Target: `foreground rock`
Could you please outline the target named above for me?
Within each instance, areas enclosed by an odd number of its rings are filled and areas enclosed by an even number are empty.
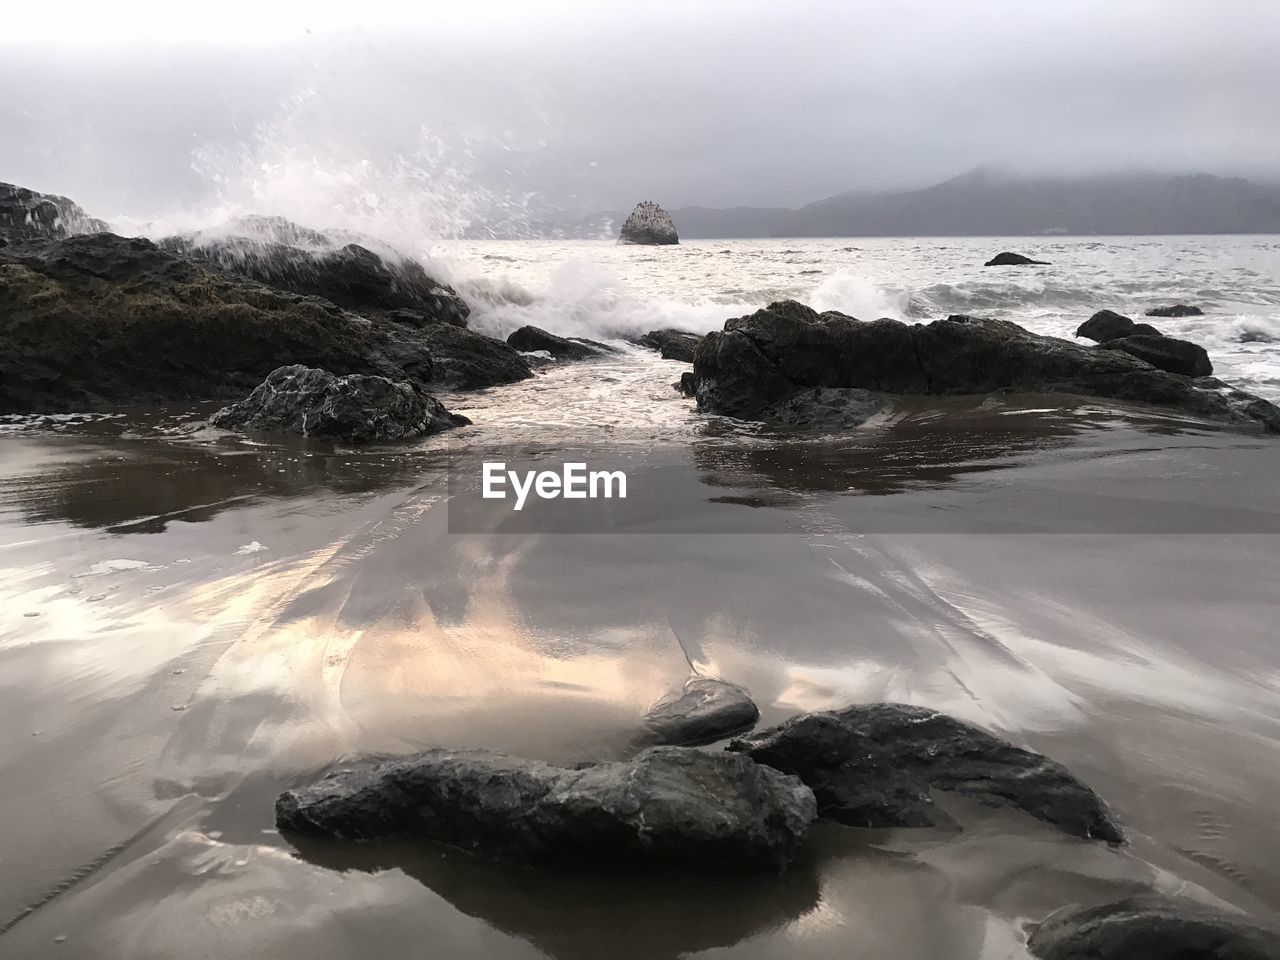
[[[216,426],[231,429],[291,434],[307,438],[351,442],[393,441],[427,435],[470,423],[467,418],[449,413],[438,400],[408,382],[395,383],[383,377],[354,374],[339,378],[324,370],[294,365],[278,368],[244,400],[217,412],[210,420]]]
[[[865,827],[919,827],[946,823],[930,799],[930,790],[953,791],[992,805],[1015,807],[1074,836],[1122,843],[1124,835],[1101,800],[1063,766],[1039,754],[1007,743],[980,729],[933,710],[903,704],[867,704],[830,712],[800,715],[776,727],[730,742],[729,750],[749,754],[753,759],[799,777],[815,791],[820,815],[850,825]]]
[[[987,267],[1002,266],[1041,265],[1049,265],[1044,261],[1040,261],[1032,259],[1023,255],[1006,251],[998,254],[983,265]]]
[[[1027,943],[1031,952],[1044,960],[1229,960],[1280,960],[1280,934],[1256,925],[1246,915],[1230,913],[1193,901],[1154,894],[1144,894],[1091,908],[1072,907],[1053,914],[1033,931]]]
[[[1204,377],[1212,375],[1213,367],[1207,352],[1203,347],[1188,341],[1157,335],[1134,335],[1110,340],[1100,345],[1102,349],[1116,349],[1136,357],[1162,370],[1189,377]]]
[[[388,249],[376,252],[367,246],[295,224],[281,217],[247,216],[218,228],[190,235],[166,238],[158,244],[164,249],[204,259],[220,269],[296,293],[320,297],[357,312],[397,310],[404,312],[400,321],[419,326],[428,323],[446,323],[465,327],[470,309],[451,287],[430,277],[420,263]]]
[[[160,249],[149,241],[104,234],[12,242],[0,249],[0,413],[110,409],[125,405],[242,398],[284,362],[325,369],[336,375],[365,374],[426,386],[475,387],[512,382],[532,375],[518,353],[500,342],[445,323],[417,327],[381,317],[361,318],[328,301],[278,289]]]
[[[104,232],[109,228],[105,222],[88,216],[79,205],[64,197],[40,193],[8,183],[0,183],[0,242],[39,238],[57,239],[72,235]]]
[[[1146,311],[1145,315],[1150,317],[1175,318],[1198,316],[1203,316],[1204,312],[1201,308],[1194,306],[1179,304],[1170,306],[1154,308]]]
[[[656,703],[643,717],[647,740],[652,743],[691,746],[708,744],[748,730],[759,720],[759,710],[747,692],[736,685],[714,678],[691,676],[679,692]]]
[[[507,344],[519,351],[532,353],[545,351],[558,360],[581,360],[616,352],[613,348],[597,342],[580,338],[566,338],[555,335],[535,326],[527,325],[513,332],[507,339]]]
[[[1099,343],[1106,343],[1112,340],[1133,336],[1162,336],[1161,332],[1150,324],[1136,323],[1130,318],[1108,309],[1097,312],[1077,328],[1075,336],[1093,340]]]
[[[802,304],[786,301],[725,323],[724,330],[706,335],[695,353],[694,371],[699,409],[748,420],[794,419],[805,410],[818,422],[846,423],[856,418],[860,403],[868,416],[883,394],[984,395],[1003,392],[1058,393],[1149,404],[1205,418],[1280,432],[1280,409],[1266,401],[1212,379],[1194,380],[1158,369],[1121,350],[1096,349],[1032,333],[1008,321],[955,316],[925,324],[910,325],[887,319],[863,322],[834,312],[819,314]]]
[[[334,772],[315,785],[282,794],[276,802],[276,822],[282,830],[354,840],[409,836],[436,840],[492,857],[531,863],[592,863],[606,866],[677,865],[702,871],[777,871],[786,867],[802,845],[817,811],[811,791],[797,780],[741,756],[657,746],[626,762],[602,763],[569,769],[480,750],[436,750],[370,767]]]
[[[673,221],[669,213],[651,201],[644,201],[637,205],[624,223],[620,235],[619,242],[626,244],[659,245],[670,245],[679,243],[677,232]]]
[[[672,329],[653,330],[634,340],[638,345],[659,351],[663,359],[692,363],[695,350],[701,339],[700,335]]]

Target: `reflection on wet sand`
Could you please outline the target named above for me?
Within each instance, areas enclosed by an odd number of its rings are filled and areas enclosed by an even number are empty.
[[[1280,529],[1273,448],[1241,435],[1149,427],[1100,430],[1092,419],[986,411],[972,430],[906,417],[880,435],[839,443],[706,433],[686,445],[630,444],[637,461],[663,467],[660,502],[629,504],[635,532],[510,535],[452,532],[441,450],[326,451],[190,436],[123,439],[76,435],[7,437],[0,494],[0,859],[23,866],[0,873],[0,958],[210,955],[271,958],[400,955],[409,943],[449,957],[833,957],[936,958],[1020,956],[1023,924],[1062,904],[1152,885],[1219,899],[1262,915],[1280,900],[1280,828],[1265,814],[1280,787],[1278,665],[1270,614],[1280,603],[1280,546],[1241,528],[1246,508],[1260,530]],[[749,880],[553,875],[488,864],[440,847],[293,845],[272,830],[275,793],[343,758],[441,745],[486,747],[559,762],[620,756],[632,748],[645,708],[683,682],[691,665],[748,687],[768,724],[795,712],[881,698],[928,704],[983,724],[1059,759],[1106,798],[1136,838],[1131,851],[1063,840],[1026,818],[974,808],[956,811],[965,832],[817,829],[803,864],[786,877]],[[1043,517],[1037,533],[940,535],[937,514],[995,515],[1018,503]],[[1134,514],[1127,494],[1164,505],[1157,532],[1114,535]],[[1077,512],[1094,517],[1101,535],[1061,534]],[[921,520],[868,532],[866,507],[898,520]],[[1197,523],[1175,536],[1168,519],[1192,509]],[[724,497],[766,498],[785,509],[757,510]]]

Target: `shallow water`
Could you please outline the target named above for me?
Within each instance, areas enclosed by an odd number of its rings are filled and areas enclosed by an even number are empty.
[[[1059,907],[1150,886],[1225,903],[1280,922],[1280,828],[1270,811],[1280,786],[1280,659],[1273,626],[1280,601],[1280,444],[1150,412],[1053,397],[899,405],[864,429],[839,437],[789,435],[700,415],[669,387],[685,366],[629,350],[602,362],[556,367],[529,382],[444,399],[476,425],[413,445],[362,449],[253,441],[197,426],[203,410],[129,411],[110,417],[12,419],[0,427],[0,958],[74,958],[444,956],[448,957],[1021,958],[1026,926]],[[560,762],[626,755],[647,706],[682,683],[692,665],[750,688],[768,724],[794,713],[878,698],[929,704],[986,726],[1063,761],[1111,804],[1133,841],[1122,849],[1070,839],[1023,815],[946,801],[964,830],[865,831],[819,824],[801,862],[781,878],[553,874],[492,864],[432,844],[294,845],[272,829],[274,794],[342,758],[440,745],[482,746]],[[593,513],[549,508],[523,517],[468,501],[482,457],[549,463],[572,454],[631,472],[633,492]]]

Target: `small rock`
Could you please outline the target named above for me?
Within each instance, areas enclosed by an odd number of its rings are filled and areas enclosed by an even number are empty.
[[[355,840],[402,836],[428,838],[499,859],[536,863],[591,864],[609,867],[665,864],[712,872],[779,871],[798,853],[817,810],[812,792],[798,780],[742,756],[672,747],[653,747],[629,761],[587,764],[571,769],[481,750],[434,750],[372,766],[340,770],[307,787],[283,793],[276,802],[276,821],[280,830]]]
[[[1090,908],[1072,907],[1054,913],[1034,930],[1028,940],[1029,951],[1042,960],[1236,960],[1280,960],[1280,933],[1257,925],[1247,915],[1231,913],[1193,901],[1148,893]]]
[[[411,382],[395,382],[383,377],[356,374],[340,377],[326,371],[297,364],[278,368],[243,401],[216,412],[210,420],[216,426],[232,429],[294,434],[307,438],[353,442],[393,441],[426,435],[470,423],[466,418],[448,412],[440,402]]]
[[[1130,318],[1110,310],[1103,310],[1097,312],[1077,329],[1075,336],[1093,340],[1099,343],[1105,343],[1115,339],[1137,335],[1148,336],[1162,336],[1161,332],[1152,326],[1144,323],[1136,323]]]
[[[1181,304],[1177,305],[1154,308],[1146,311],[1145,316],[1165,318],[1176,318],[1196,316],[1204,316],[1202,308]]]
[[[998,254],[983,265],[987,267],[1000,266],[1041,265],[1049,265],[1044,261],[1040,261],[1029,258],[1023,255],[1006,251]]]
[[[528,325],[513,332],[507,339],[508,345],[524,353],[531,353],[545,351],[558,360],[581,360],[616,352],[613,348],[597,342],[580,338],[566,338],[555,335],[535,326]]]
[[[658,702],[643,717],[650,743],[689,746],[708,744],[750,729],[759,718],[759,710],[747,692],[740,687],[722,680],[694,675],[688,679],[681,690]]]
[[[799,777],[815,791],[820,815],[849,825],[865,827],[923,827],[947,822],[934,809],[929,790],[955,791],[989,805],[1015,807],[1074,836],[1123,843],[1123,834],[1100,798],[1061,765],[1044,756],[1006,742],[978,728],[931,709],[904,704],[876,703],[794,717],[778,726],[729,743],[729,749]]]
[[[1105,341],[1099,348],[1120,350],[1145,361],[1161,370],[1190,377],[1204,377],[1212,374],[1213,367],[1207,352],[1203,347],[1188,341],[1164,336],[1133,335]]]
[[[663,359],[692,363],[694,351],[702,338],[700,335],[672,329],[653,330],[634,340],[635,344],[659,351]]]

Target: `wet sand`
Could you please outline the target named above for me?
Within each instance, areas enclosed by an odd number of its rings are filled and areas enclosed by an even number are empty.
[[[1059,907],[1150,886],[1232,904],[1272,923],[1280,918],[1280,828],[1270,810],[1280,789],[1280,658],[1274,624],[1280,601],[1280,442],[1196,425],[1027,397],[998,407],[909,410],[855,437],[796,439],[699,419],[667,387],[679,365],[631,357],[449,402],[484,425],[411,447],[354,450],[257,442],[179,427],[192,411],[136,412],[109,421],[14,423],[0,441],[0,824],[0,958],[115,958],[416,956],[597,958],[768,957],[1000,958],[1023,955],[1024,926]],[[864,831],[820,824],[801,863],[783,877],[729,879],[655,875],[622,878],[526,871],[428,844],[292,844],[272,829],[273,795],[342,758],[440,745],[483,746],[561,762],[626,755],[646,707],[685,679],[690,662],[751,689],[767,724],[797,712],[880,698],[930,704],[1061,759],[1109,802],[1133,838],[1123,850],[1071,839],[1016,813],[945,801],[965,830]],[[572,451],[630,465],[634,492],[604,512],[521,517],[464,507],[471,462],[495,454],[547,463]]]

